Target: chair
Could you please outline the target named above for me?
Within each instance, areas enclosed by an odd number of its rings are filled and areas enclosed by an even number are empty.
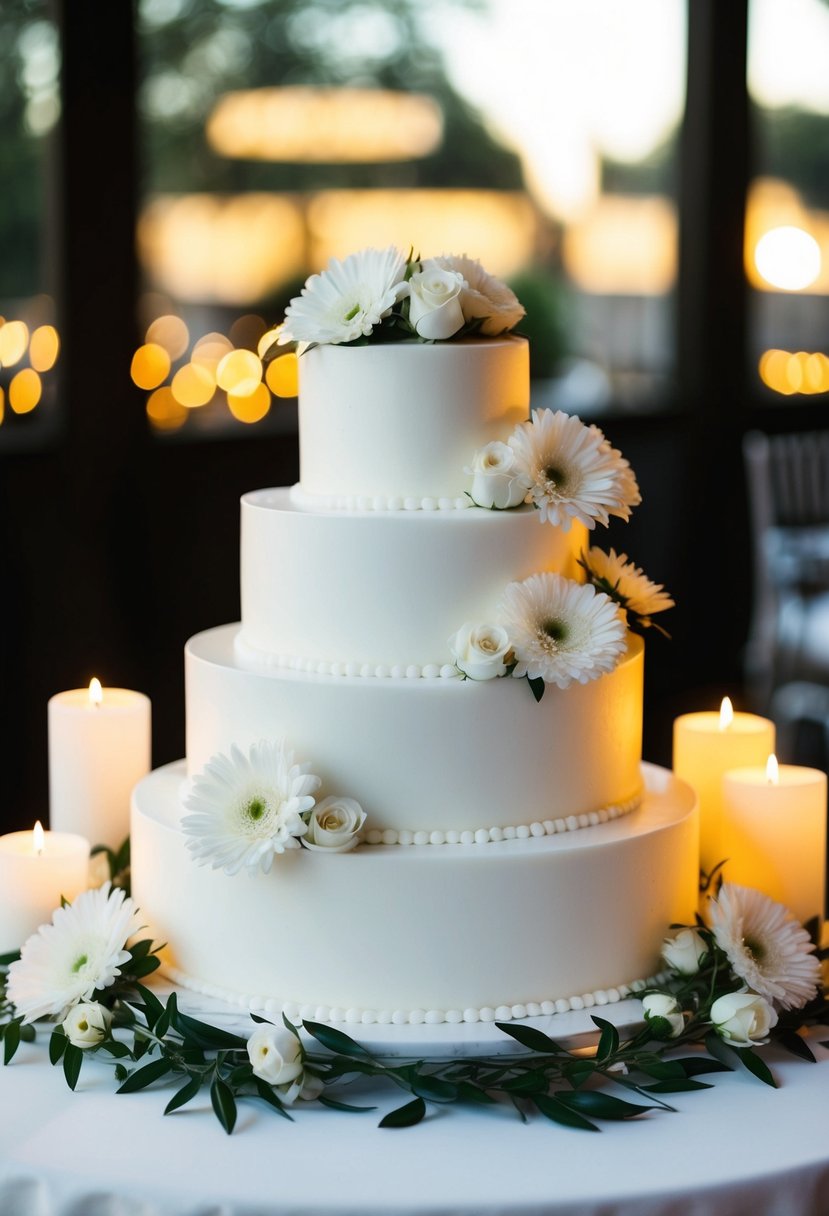
[[[829,685],[829,431],[772,436],[753,431],[745,436],[743,444],[752,534],[755,582],[752,623],[746,654],[746,677],[758,705],[767,707],[776,687],[797,680]]]

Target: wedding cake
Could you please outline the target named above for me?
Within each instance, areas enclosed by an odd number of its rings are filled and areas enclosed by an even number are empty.
[[[289,309],[278,342],[299,344],[299,485],[246,493],[241,504],[241,623],[208,630],[186,644],[187,760],[153,772],[135,789],[132,818],[132,891],[155,937],[166,942],[166,970],[177,982],[257,1008],[326,1021],[407,1023],[517,1018],[617,1000],[658,969],[661,941],[670,923],[693,920],[698,866],[694,795],[667,772],[641,764],[643,641],[627,628],[671,603],[625,556],[588,549],[588,531],[614,514],[625,519],[640,498],[631,467],[596,428],[553,411],[529,411],[528,343],[510,332],[523,312],[511,292],[468,258],[405,259],[395,251],[368,250],[313,276]]]

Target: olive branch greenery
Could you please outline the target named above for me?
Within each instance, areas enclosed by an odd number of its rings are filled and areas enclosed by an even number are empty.
[[[593,1014],[598,1040],[594,1048],[568,1049],[536,1027],[522,1022],[495,1024],[525,1050],[521,1053],[452,1059],[381,1060],[336,1026],[303,1020],[301,1029],[283,1017],[284,1026],[297,1037],[304,1078],[314,1078],[323,1089],[313,1101],[342,1112],[368,1112],[376,1107],[354,1105],[341,1099],[342,1088],[367,1077],[404,1091],[408,1100],[380,1119],[380,1128],[402,1128],[421,1122],[431,1105],[513,1106],[523,1121],[532,1113],[569,1128],[597,1131],[601,1122],[635,1119],[650,1112],[672,1112],[667,1095],[710,1089],[707,1075],[742,1067],[766,1085],[776,1086],[775,1078],[756,1047],[733,1046],[720,1037],[709,1016],[715,999],[742,986],[708,929],[698,926],[709,952],[696,975],[673,974],[659,990],[669,992],[683,1011],[683,1031],[671,1038],[668,1020],[654,1016],[626,1037],[608,1020]],[[130,958],[114,985],[93,997],[112,1011],[112,1026],[98,1044],[82,1049],[71,1042],[61,1026],[53,1026],[47,1047],[51,1064],[61,1066],[68,1084],[74,1091],[87,1055],[112,1064],[119,1095],[140,1091],[158,1082],[178,1084],[163,1112],[171,1115],[207,1091],[215,1116],[228,1134],[234,1129],[239,1101],[259,1101],[288,1121],[294,1118],[276,1087],[256,1075],[247,1052],[247,1037],[184,1014],[174,991],[164,1001],[141,981],[159,967],[158,948],[147,939],[130,947]],[[829,1001],[822,990],[805,1008],[782,1013],[770,1039],[800,1060],[815,1062],[815,1057],[801,1033],[808,1026],[829,1024]],[[0,958],[0,1031],[5,1065],[12,1061],[22,1041],[34,1042],[37,1029],[15,1014],[5,990],[5,969],[15,956]],[[253,1023],[270,1025],[267,1019],[251,1013]],[[626,1098],[605,1090],[608,1086],[628,1092]]]

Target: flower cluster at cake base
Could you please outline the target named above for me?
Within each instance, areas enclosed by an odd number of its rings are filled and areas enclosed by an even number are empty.
[[[193,860],[232,875],[246,867],[248,873],[269,872],[275,856],[303,847],[331,852],[346,852],[356,846],[366,817],[358,803],[351,798],[329,797],[318,804],[314,796],[321,786],[320,778],[310,773],[308,764],[298,762],[285,740],[262,740],[252,745],[246,753],[233,744],[229,755],[215,754],[192,780],[184,800],[189,812],[181,822]]]
[[[433,1104],[502,1110],[505,1102],[570,1128],[597,1130],[599,1122],[625,1120],[670,1108],[665,1096],[710,1088],[700,1077],[741,1066],[772,1087],[777,1082],[758,1049],[770,1039],[803,1061],[815,1059],[801,1031],[829,1019],[829,1003],[820,985],[820,953],[785,908],[753,890],[725,885],[697,925],[673,929],[662,950],[669,969],[665,983],[642,994],[643,1021],[625,1039],[611,1022],[592,1014],[596,1051],[568,1050],[547,1033],[554,1019],[545,1018],[545,1031],[530,1022],[497,1022],[498,1028],[525,1049],[522,1054],[473,1056],[466,1045],[462,1057],[400,1062],[381,1060],[338,1027],[304,1019],[300,1028],[283,1016],[281,1025],[252,1013],[253,1031],[241,1035],[183,1013],[175,990],[164,998],[141,981],[160,965],[151,940],[129,940],[140,918],[131,898],[108,884],[55,911],[53,921],[31,937],[5,973],[0,959],[0,1030],[5,1065],[13,1061],[22,1041],[35,1041],[35,1023],[52,1022],[48,1051],[51,1063],[62,1067],[69,1087],[76,1088],[84,1061],[92,1057],[113,1065],[118,1094],[126,1094],[161,1084],[168,1092],[164,1114],[172,1114],[207,1093],[215,1116],[228,1134],[235,1128],[239,1103],[254,1099],[290,1121],[292,1106],[314,1101],[341,1112],[374,1111],[344,1102],[341,1091],[351,1082],[371,1078],[408,1098],[381,1118],[380,1127],[401,1128],[420,1122]],[[605,1090],[622,1080],[629,1098]]]

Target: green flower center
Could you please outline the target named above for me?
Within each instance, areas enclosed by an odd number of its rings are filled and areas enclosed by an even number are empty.
[[[764,946],[759,942],[753,939],[744,939],[743,945],[752,960],[756,962],[762,962],[766,953]]]
[[[345,321],[349,321],[353,319],[357,316],[360,311],[360,304],[355,304],[350,311],[345,314],[344,319]]]
[[[83,967],[87,965],[88,961],[88,956],[83,953],[75,962],[72,967],[72,972],[75,974],[79,973]]]
[[[253,798],[247,805],[245,812],[249,819],[255,822],[259,821],[266,813],[267,809],[265,804],[261,798]]]
[[[568,633],[565,623],[557,619],[549,619],[540,623],[539,632],[546,638],[554,642],[559,643],[566,640]]]

